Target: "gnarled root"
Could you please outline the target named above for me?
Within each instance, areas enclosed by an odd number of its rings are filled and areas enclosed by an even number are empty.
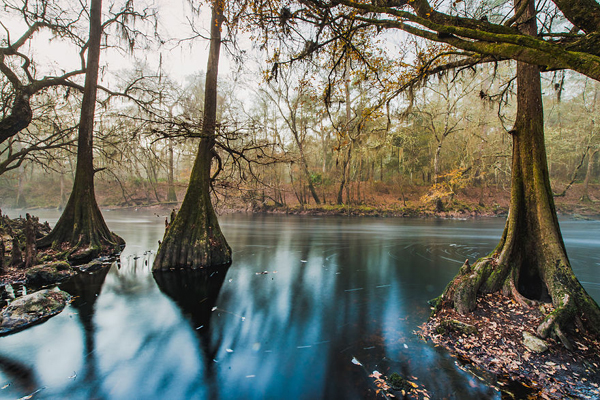
[[[476,298],[480,289],[485,289],[486,292],[490,291],[488,280],[495,272],[496,265],[493,258],[484,258],[479,260],[471,267],[467,259],[456,277],[449,283],[438,302],[438,307],[450,306],[455,308],[459,313],[464,314],[468,313],[474,310],[476,306]]]
[[[565,293],[558,301],[558,304],[555,310],[548,314],[536,329],[537,334],[542,338],[547,338],[556,327],[559,327],[569,319],[569,315],[573,315],[575,311],[575,307],[573,303],[570,295]]]

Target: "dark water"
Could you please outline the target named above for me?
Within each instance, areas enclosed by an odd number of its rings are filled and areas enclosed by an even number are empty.
[[[234,251],[234,261],[229,270],[212,274],[159,275],[155,281],[149,266],[164,229],[164,218],[149,212],[104,212],[108,225],[128,242],[120,264],[103,273],[80,277],[62,288],[76,296],[74,302],[59,315],[40,325],[0,340],[0,364],[5,365],[0,377],[0,398],[16,399],[38,390],[34,398],[113,399],[363,399],[373,393],[373,379],[368,377],[375,369],[385,374],[398,372],[425,386],[434,398],[472,399],[499,398],[500,394],[458,368],[452,359],[412,333],[429,315],[428,299],[438,296],[466,258],[472,260],[489,252],[496,244],[503,229],[503,219],[447,220],[328,218],[251,215],[222,216],[222,227]],[[573,267],[589,293],[600,302],[600,221],[561,221],[561,225]],[[35,212],[53,223],[58,214]],[[6,368],[7,359],[18,367]],[[355,357],[363,366],[351,363]],[[26,370],[29,378],[21,378]]]

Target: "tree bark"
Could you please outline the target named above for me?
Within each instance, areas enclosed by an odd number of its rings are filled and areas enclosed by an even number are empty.
[[[188,188],[180,210],[166,231],[153,265],[153,271],[162,270],[188,268],[193,269],[224,265],[231,263],[231,249],[222,233],[210,199],[211,163],[214,153],[217,105],[217,88],[218,68],[221,40],[221,28],[224,18],[224,0],[212,0],[211,37],[206,77],[204,107],[204,115],[202,127],[202,133]]]
[[[110,253],[119,252],[124,242],[116,235],[110,232],[104,220],[95,198],[94,183],[93,151],[93,131],[100,51],[100,42],[102,33],[101,14],[102,0],[92,0],[90,8],[90,29],[85,84],[79,125],[77,163],[73,189],[66,206],[61,217],[52,231],[38,242],[38,249],[51,246],[58,247],[66,243],[69,247],[69,260],[76,262],[87,262],[102,253]]]
[[[348,150],[342,166],[342,175],[338,191],[337,198],[337,204],[340,205],[344,204],[343,199],[343,191],[347,183],[349,172],[349,167],[351,159],[351,155],[353,143],[348,144]]]
[[[30,94],[22,90],[17,90],[15,93],[15,98],[12,105],[10,114],[1,120],[0,121],[0,144],[6,140],[17,134],[31,123],[33,116],[33,114],[30,103]]]
[[[476,307],[476,297],[478,293],[489,293],[501,290],[523,304],[532,304],[531,300],[542,301],[551,301],[556,309],[546,316],[537,328],[538,336],[545,337],[557,330],[570,327],[577,319],[581,320],[590,331],[600,335],[600,309],[593,299],[587,294],[573,273],[566,252],[559,226],[551,190],[544,142],[543,113],[539,67],[517,62],[517,115],[512,133],[513,145],[511,202],[505,229],[500,243],[488,257],[478,260],[472,268],[466,263],[443,293],[437,306],[452,306],[461,313],[468,313]],[[531,0],[520,27],[529,34],[535,34],[536,30],[533,1]]]
[[[434,183],[438,184],[439,174],[439,170],[440,158],[442,147],[442,142],[438,140],[438,144],[435,151],[434,156]]]

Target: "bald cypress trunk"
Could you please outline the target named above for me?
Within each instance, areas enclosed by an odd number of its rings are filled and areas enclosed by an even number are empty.
[[[213,208],[210,195],[211,169],[211,164],[214,153],[217,103],[217,89],[218,67],[221,39],[221,28],[223,20],[224,0],[213,0],[212,11],[211,38],[205,88],[204,113],[201,136],[197,154],[192,171],[188,188],[180,209],[173,221],[168,226],[153,265],[153,270],[160,270],[184,268],[190,268],[194,269],[227,264],[231,263],[231,250],[220,229],[217,217]]]
[[[489,293],[501,290],[521,303],[531,305],[536,302],[552,302],[555,310],[546,316],[537,329],[538,335],[545,337],[554,332],[560,337],[563,328],[568,328],[575,322],[581,322],[592,332],[600,335],[600,309],[593,299],[587,294],[573,273],[566,252],[558,222],[550,184],[544,140],[543,113],[539,67],[517,62],[517,114],[514,128],[512,132],[513,144],[511,202],[505,229],[499,245],[488,257],[478,260],[471,269],[467,262],[443,293],[439,306],[452,306],[463,314],[475,310],[477,293]],[[531,35],[536,33],[533,2],[523,17],[521,28]]]
[[[93,132],[100,50],[100,41],[102,32],[101,19],[101,12],[102,0],[92,0],[90,12],[90,30],[85,83],[78,135],[78,144],[77,163],[73,190],[61,217],[52,231],[38,242],[38,248],[52,246],[57,248],[67,244],[69,248],[69,256],[72,261],[86,262],[102,253],[119,251],[124,243],[121,238],[110,232],[104,220],[95,198],[94,183],[93,150]]]

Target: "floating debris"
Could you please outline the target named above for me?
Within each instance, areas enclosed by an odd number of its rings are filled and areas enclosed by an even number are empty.
[[[357,357],[353,357],[351,361],[352,361],[353,364],[357,365],[362,366],[363,364],[359,362],[356,358]]]

